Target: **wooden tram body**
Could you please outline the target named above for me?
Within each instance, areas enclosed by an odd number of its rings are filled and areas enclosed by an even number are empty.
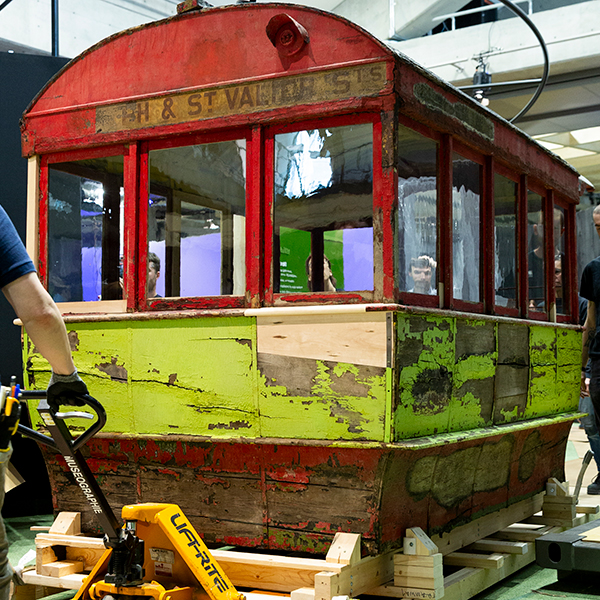
[[[419,526],[433,536],[542,492],[548,477],[562,477],[566,440],[578,403],[580,336],[576,323],[575,206],[578,200],[578,173],[513,126],[342,18],[290,4],[246,4],[191,11],[114,35],[72,60],[39,94],[22,117],[23,153],[30,158],[28,244],[41,278],[63,310],[78,370],[108,413],[107,428],[84,448],[88,460],[113,506],[149,501],[178,503],[207,541],[265,548],[324,552],[337,530],[361,533],[365,553],[376,553],[398,545],[407,527]],[[82,510],[87,528],[94,522],[61,457],[45,450],[56,510]],[[409,253],[433,258],[435,273],[428,294],[412,289]],[[46,385],[50,370],[32,345],[25,343],[27,379],[32,388]],[[161,255],[160,297],[147,298],[148,253]],[[308,255],[330,259],[336,288],[328,292],[324,263],[316,259],[310,289]],[[533,264],[542,264],[541,286],[532,279]],[[561,286],[554,284],[556,259],[562,268]]]

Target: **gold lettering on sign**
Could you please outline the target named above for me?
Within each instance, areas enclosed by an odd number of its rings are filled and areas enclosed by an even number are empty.
[[[380,93],[388,83],[385,62],[381,62],[326,71],[289,76],[252,83],[213,88],[186,93],[98,107],[96,111],[96,133],[106,133],[220,117],[251,113],[271,109],[347,99],[352,97],[371,96]]]

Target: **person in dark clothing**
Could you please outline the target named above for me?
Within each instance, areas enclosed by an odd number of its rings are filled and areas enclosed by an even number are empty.
[[[72,359],[70,345],[60,311],[38,279],[34,266],[15,228],[4,210],[0,205],[0,288],[15,311],[37,349],[51,365],[52,373],[47,392],[48,403],[57,408],[61,405],[82,405],[81,396],[88,393],[87,388],[79,376]],[[17,414],[5,415],[3,410],[0,416],[0,508],[4,500],[4,483],[9,460],[12,453],[11,437],[18,424],[18,408]],[[3,521],[0,518],[0,600],[8,600],[11,596],[11,581],[20,582],[8,560],[8,542]]]
[[[589,394],[594,412],[594,420],[597,430],[600,431],[600,338],[597,334],[597,312],[600,301],[600,256],[587,264],[583,271],[580,289],[580,296],[588,301],[587,310],[582,339],[582,359],[581,394]],[[596,230],[600,237],[600,205],[595,207],[592,215]],[[595,486],[590,493],[600,494],[600,474],[591,485]],[[589,378],[586,370],[589,361]]]

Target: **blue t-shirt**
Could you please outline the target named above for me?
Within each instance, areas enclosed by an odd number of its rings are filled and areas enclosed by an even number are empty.
[[[12,222],[4,210],[0,205],[0,289],[24,275],[31,272],[35,272],[35,268]]]

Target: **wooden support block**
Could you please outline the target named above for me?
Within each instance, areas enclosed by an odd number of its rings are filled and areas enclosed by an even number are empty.
[[[23,572],[23,579],[27,585],[46,586],[56,588],[77,590],[81,588],[83,581],[86,576],[84,573],[76,573],[58,578],[51,577],[39,574],[33,571]]]
[[[542,516],[535,516],[535,515],[525,520],[526,523],[550,526],[567,527],[571,528],[571,527],[575,526],[574,520],[565,518],[565,519],[558,518],[554,518]]]
[[[48,546],[38,547],[36,549],[36,571],[40,574],[42,571],[42,567],[43,565],[57,561],[57,557],[53,547],[49,545]]]
[[[419,526],[413,528],[407,528],[405,537],[403,540],[405,555],[412,555],[429,556],[439,552],[438,548]]]
[[[576,512],[580,514],[598,514],[600,511],[600,506],[596,505],[597,506],[591,506],[577,505],[576,508]]]
[[[348,565],[352,565],[361,560],[361,538],[360,534],[356,534],[337,532],[335,536],[326,556],[326,562]]]
[[[394,570],[394,581],[398,576],[409,577],[413,576],[416,577],[425,577],[432,578],[438,575],[443,576],[443,566],[441,563],[439,566],[433,567],[429,567],[406,565],[395,565]],[[395,583],[395,585],[405,585],[401,584]]]
[[[494,552],[510,554],[524,554],[529,551],[529,546],[526,542],[502,540],[498,540],[487,538],[474,543],[467,547],[468,550],[488,552],[494,553]]]
[[[562,519],[571,520],[576,517],[576,506],[573,504],[566,504],[564,505],[544,505],[542,513],[542,516],[546,518],[557,519]]]
[[[75,535],[81,533],[81,513],[77,512],[60,512],[49,531],[50,534]]]
[[[444,561],[446,565],[451,566],[471,567],[489,569],[498,569],[502,567],[504,563],[504,555],[495,553],[490,555],[477,554],[461,552],[454,552],[445,556]]]
[[[394,557],[394,586],[397,587],[430,590],[434,590],[443,586],[443,558],[441,552],[436,554],[427,556],[419,555],[408,555],[396,554]]]
[[[569,496],[554,496],[546,495],[544,497],[543,508],[549,505],[555,506],[556,505],[576,505],[577,499],[575,496],[567,495]]]
[[[392,580],[394,571],[393,552],[389,552],[381,555],[365,558],[355,565],[343,567],[339,573],[329,572],[323,572],[315,574],[315,600],[331,600],[335,596],[346,595],[353,598],[374,588]]]
[[[393,558],[395,567],[399,565],[409,565],[413,566],[434,568],[434,567],[443,565],[443,557],[441,553],[437,553],[429,556],[407,555],[400,553],[396,553]]]
[[[290,595],[291,600],[315,600],[315,588],[310,588],[304,587],[306,588],[299,588],[291,592]]]
[[[569,486],[568,482],[560,482],[555,478],[550,478],[546,485],[546,492],[548,496],[569,496]]]
[[[83,562],[84,568],[86,570],[91,570],[101,558],[105,551],[104,547],[95,549],[89,548],[78,548],[66,547],[66,559],[72,561],[79,561]]]
[[[42,575],[53,577],[62,577],[67,575],[71,575],[75,573],[80,573],[83,569],[83,562],[79,561],[56,561],[42,565],[41,574]]]

